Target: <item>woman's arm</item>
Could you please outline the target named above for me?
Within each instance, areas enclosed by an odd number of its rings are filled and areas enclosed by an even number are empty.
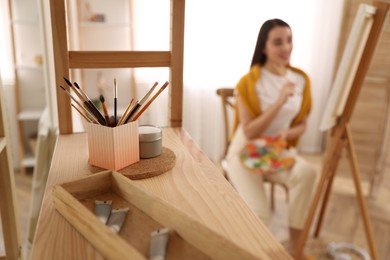
[[[272,121],[280,109],[290,96],[294,95],[295,86],[293,83],[289,82],[284,85],[281,91],[279,97],[274,104],[273,104],[259,116],[255,117],[250,115],[247,110],[239,95],[237,98],[238,112],[240,124],[242,125],[244,132],[246,136],[249,140],[257,138],[262,136],[262,134],[267,127]]]
[[[307,121],[307,117],[305,117],[305,118],[293,127],[290,128],[286,130],[280,132],[277,136],[280,136],[286,140],[294,140],[300,137],[304,132],[306,127]]]

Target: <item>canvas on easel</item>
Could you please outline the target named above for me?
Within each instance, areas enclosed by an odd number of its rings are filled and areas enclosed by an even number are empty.
[[[335,79],[331,94],[328,101],[320,128],[331,132],[331,138],[326,150],[323,165],[322,173],[309,210],[305,225],[298,243],[295,255],[296,259],[301,259],[303,248],[316,211],[317,207],[320,206],[319,214],[315,231],[315,237],[318,237],[334,177],[342,150],[346,148],[349,155],[349,161],[356,191],[357,200],[359,205],[371,257],[375,260],[378,259],[367,208],[361,186],[360,174],[350,129],[349,122],[374,51],[389,7],[389,3],[374,0],[373,5],[361,4],[350,33]]]
[[[360,4],[347,41],[345,45],[345,48],[332,86],[330,95],[326,104],[320,127],[320,131],[325,131],[330,129],[336,125],[336,121],[343,113],[347,99],[349,95],[356,72],[369,36],[373,23],[373,18],[376,11],[376,7],[366,4]]]

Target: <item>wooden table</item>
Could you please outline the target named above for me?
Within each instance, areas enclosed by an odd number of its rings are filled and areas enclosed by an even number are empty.
[[[241,248],[262,259],[292,259],[267,228],[243,201],[214,165],[193,141],[186,131],[181,128],[168,128],[163,130],[163,145],[174,151],[176,155],[176,165],[171,171],[149,179],[137,180],[136,184],[179,208],[197,220],[235,243]],[[100,168],[89,166],[88,161],[87,137],[84,132],[79,134],[61,135],[58,138],[48,179],[31,255],[33,259],[95,259],[103,259],[99,252],[56,211],[53,204],[52,191],[53,186],[57,184],[71,181],[94,173],[101,172]]]

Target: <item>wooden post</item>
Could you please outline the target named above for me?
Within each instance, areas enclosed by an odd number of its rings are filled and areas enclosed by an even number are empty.
[[[10,139],[8,132],[8,128],[7,119],[5,113],[5,102],[3,94],[3,88],[1,84],[1,77],[0,80],[0,209],[5,249],[6,259],[18,259],[21,255],[21,244],[19,222],[19,218],[17,212],[15,189],[14,173],[12,167]]]
[[[68,42],[66,30],[66,23],[65,0],[50,0],[52,31],[53,47],[54,57],[56,90],[57,96],[58,118],[59,122],[58,122],[60,134],[69,134],[73,132],[72,116],[71,111],[70,99],[63,91],[59,91],[58,88],[61,85],[69,91],[69,86],[65,84],[63,77],[69,78],[68,46],[67,45]]]
[[[185,0],[171,0],[171,33],[170,37],[171,43],[171,48],[170,81],[171,81],[169,98],[170,118],[169,117],[171,127],[182,127],[182,116],[183,94],[183,67],[184,45],[184,33],[185,11]]]

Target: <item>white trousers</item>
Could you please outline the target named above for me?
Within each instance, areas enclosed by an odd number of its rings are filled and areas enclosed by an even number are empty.
[[[312,195],[316,180],[316,171],[305,159],[297,155],[295,157],[296,162],[291,170],[287,172],[280,172],[265,176],[252,172],[243,167],[238,154],[232,154],[230,150],[227,160],[227,174],[230,182],[238,192],[243,199],[249,206],[260,218],[265,224],[269,224],[271,217],[271,211],[265,191],[264,182],[264,178],[275,180],[286,184],[289,189],[289,226],[296,229],[302,229],[304,225],[309,207],[312,199]]]

